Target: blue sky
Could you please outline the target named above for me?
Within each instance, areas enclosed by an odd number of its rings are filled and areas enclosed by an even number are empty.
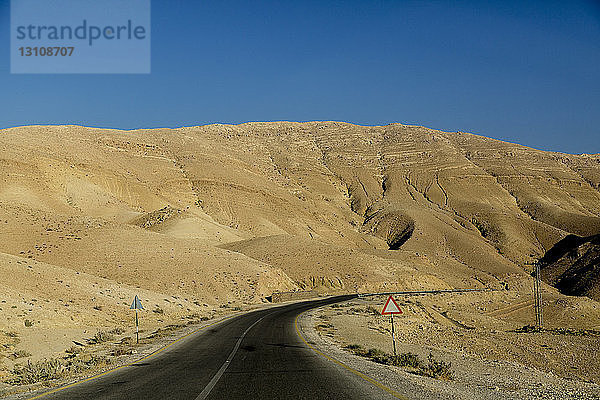
[[[576,153],[600,153],[600,4],[596,1],[475,1],[471,2],[363,1],[152,1],[152,73],[145,75],[120,74],[11,75],[9,55],[9,1],[0,1],[0,128],[32,124],[75,124],[126,129],[277,120],[339,120],[365,125],[381,125],[393,122],[422,125],[441,130],[470,132],[548,150]]]

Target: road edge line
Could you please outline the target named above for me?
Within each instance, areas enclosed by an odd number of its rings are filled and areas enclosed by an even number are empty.
[[[355,369],[332,357],[322,352],[308,342],[301,333],[298,325],[298,321],[301,316],[311,310],[306,310],[296,316],[294,323],[297,334],[304,343],[312,350],[316,353],[322,356],[332,362],[340,366],[359,377],[368,382],[390,394],[398,399],[404,400],[408,400],[408,398],[371,377]]]

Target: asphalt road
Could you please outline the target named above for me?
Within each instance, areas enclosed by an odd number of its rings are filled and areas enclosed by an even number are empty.
[[[152,358],[140,362],[90,381],[44,396],[43,399],[110,399],[153,400],[180,399],[191,400],[214,399],[296,399],[388,399],[394,397],[310,349],[297,334],[294,323],[297,315],[311,308],[348,299],[353,296],[343,296],[295,304],[252,312],[235,317],[201,331],[178,343]]]

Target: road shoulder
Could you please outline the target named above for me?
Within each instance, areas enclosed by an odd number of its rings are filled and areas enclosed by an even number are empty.
[[[600,398],[600,387],[593,384],[560,378],[551,373],[547,373],[515,363],[502,361],[476,360],[461,354],[455,354],[431,347],[418,349],[405,343],[399,343],[399,352],[410,351],[422,353],[431,352],[438,358],[451,363],[455,378],[450,382],[412,374],[398,367],[376,363],[366,358],[354,355],[342,348],[349,343],[336,332],[335,325],[341,321],[330,318],[351,302],[335,306],[327,306],[305,312],[297,319],[301,333],[310,344],[323,353],[372,378],[409,399],[574,399],[589,399]],[[322,330],[319,326],[330,326],[330,329]]]

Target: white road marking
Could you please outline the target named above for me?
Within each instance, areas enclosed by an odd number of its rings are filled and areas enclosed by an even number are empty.
[[[268,315],[265,315],[259,319],[246,329],[242,335],[237,342],[232,351],[227,359],[215,375],[195,400],[202,400],[206,399],[223,374],[230,364],[241,344],[246,334],[257,324]]]

